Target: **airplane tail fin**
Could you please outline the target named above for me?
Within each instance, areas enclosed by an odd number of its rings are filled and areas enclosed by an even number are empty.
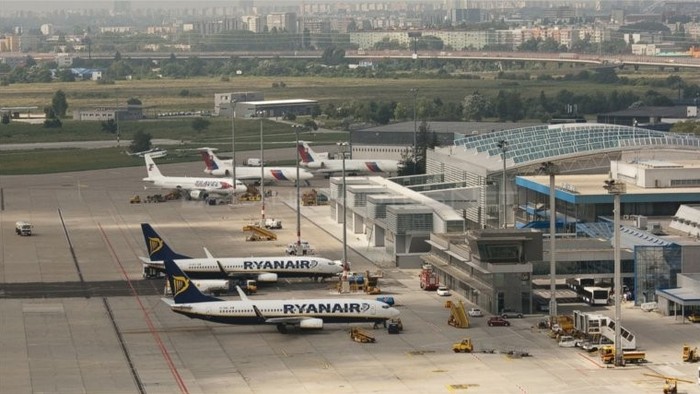
[[[206,172],[210,172],[219,169],[219,166],[217,165],[217,161],[216,157],[211,149],[207,148],[203,148],[199,151],[206,166]]]
[[[152,261],[163,261],[169,259],[190,259],[189,256],[182,255],[175,253],[155,231],[150,224],[142,223],[141,226],[146,246],[149,256]]]
[[[311,163],[319,161],[318,160],[317,154],[313,151],[305,141],[299,141],[299,144],[297,145],[297,149],[302,162],[306,164]]]
[[[155,163],[149,154],[145,154],[144,157],[146,165],[147,171],[147,177],[150,179],[162,178],[163,176]]]
[[[171,289],[174,299],[175,304],[208,302],[213,301],[220,301],[220,299],[205,295],[192,283],[190,279],[175,263],[171,258],[164,261],[168,283]]]

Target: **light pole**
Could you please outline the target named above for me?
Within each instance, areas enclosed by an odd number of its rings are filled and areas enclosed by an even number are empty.
[[[232,139],[232,183],[235,191],[236,185],[236,164],[235,141],[235,111],[236,99],[232,97],[231,104],[231,117]],[[232,195],[232,202],[235,202],[235,192],[233,197]]]
[[[508,142],[505,140],[498,141],[497,146],[501,151],[502,159],[503,163],[502,188],[503,192],[502,199],[502,215],[503,219],[502,224],[502,228],[507,228],[506,197],[506,160],[507,156],[506,156],[508,148]]]
[[[417,161],[417,100],[418,88],[411,88],[410,91],[413,95],[413,121],[414,125],[413,132],[413,146],[412,151],[414,166]]]
[[[261,206],[261,222],[260,226],[265,228],[265,202],[264,179],[265,170],[264,165],[264,158],[263,119],[264,111],[258,111],[257,113],[260,118],[260,156],[261,154],[260,163],[261,168],[260,177],[261,175],[260,184]]]
[[[343,243],[342,264],[344,268],[344,272],[348,270],[347,263],[347,237],[346,208],[346,174],[345,159],[349,146],[347,142],[338,142],[337,144],[339,153],[342,155],[342,197],[343,207],[342,212],[343,218],[342,222],[343,228],[342,235],[343,239]]]
[[[304,126],[296,124],[292,126],[295,130],[296,144],[295,143],[296,161],[296,208],[297,212],[296,221],[297,236],[296,253],[297,257],[303,253],[301,246],[301,236],[300,213],[300,168],[299,164],[300,160],[298,147],[299,145],[299,129]]]
[[[623,365],[623,357],[621,343],[621,302],[622,296],[621,283],[620,230],[620,196],[626,192],[626,185],[623,183],[610,178],[604,182],[606,184],[602,187],[607,190],[608,194],[612,194],[614,198],[614,291],[615,313],[615,339],[614,343],[615,351],[615,365],[619,366]]]
[[[549,308],[550,320],[553,325],[556,321],[557,313],[556,290],[556,216],[555,177],[559,172],[559,167],[555,164],[551,162],[544,162],[540,168],[540,172],[543,172],[549,175],[549,196],[550,230],[550,301]]]

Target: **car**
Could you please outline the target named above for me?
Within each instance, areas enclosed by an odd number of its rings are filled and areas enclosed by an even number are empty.
[[[571,336],[561,336],[559,341],[558,344],[559,347],[563,347],[570,348],[577,347],[580,345],[580,341]]]
[[[512,318],[522,318],[523,314],[519,312],[516,312],[512,310],[508,309],[504,309],[499,316],[505,319]]]
[[[468,311],[468,315],[472,317],[482,317],[483,315],[482,311],[478,308],[470,308]]]
[[[510,326],[510,322],[502,317],[495,316],[490,318],[489,319],[487,323],[488,326]]]
[[[437,292],[436,290],[438,296],[450,296],[451,294],[450,290],[446,287],[444,286],[440,286],[439,288],[438,286]]]
[[[689,321],[695,323],[699,323],[700,321],[700,314],[699,312],[695,312],[693,313],[692,313],[687,317]]]

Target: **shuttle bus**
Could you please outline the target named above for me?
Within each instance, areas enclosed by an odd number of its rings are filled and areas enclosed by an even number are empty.
[[[586,286],[588,287],[583,287],[579,294],[582,300],[593,306],[602,305],[608,305],[610,294],[610,288],[597,287],[591,286]]]

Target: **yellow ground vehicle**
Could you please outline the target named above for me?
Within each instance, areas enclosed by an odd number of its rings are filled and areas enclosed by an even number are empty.
[[[465,338],[460,341],[461,342],[455,343],[453,344],[452,348],[455,353],[463,352],[466,353],[471,353],[473,350],[473,344],[471,338]]]
[[[361,343],[373,343],[377,340],[376,339],[363,330],[359,328],[351,328],[350,332],[351,338],[353,341]]]
[[[623,351],[622,359],[624,363],[642,363],[646,362],[645,352],[637,351]],[[602,362],[606,364],[612,364],[615,360],[615,349],[614,345],[605,345],[600,348],[600,357]]]
[[[696,362],[700,360],[700,354],[699,356],[697,347],[691,349],[691,347],[687,344],[683,346],[682,353],[682,358],[684,362]]]
[[[645,373],[645,376],[653,377],[665,380],[663,391],[664,394],[677,394],[677,383],[680,382],[693,383],[692,381],[673,377],[655,374],[651,374]]]
[[[137,204],[141,202],[141,199],[139,195],[133,195],[130,200],[130,204]]]
[[[248,225],[243,227],[243,231],[252,233],[245,239],[248,241],[259,241],[264,240],[269,241],[277,239],[277,235],[273,232],[262,227],[254,225]]]

